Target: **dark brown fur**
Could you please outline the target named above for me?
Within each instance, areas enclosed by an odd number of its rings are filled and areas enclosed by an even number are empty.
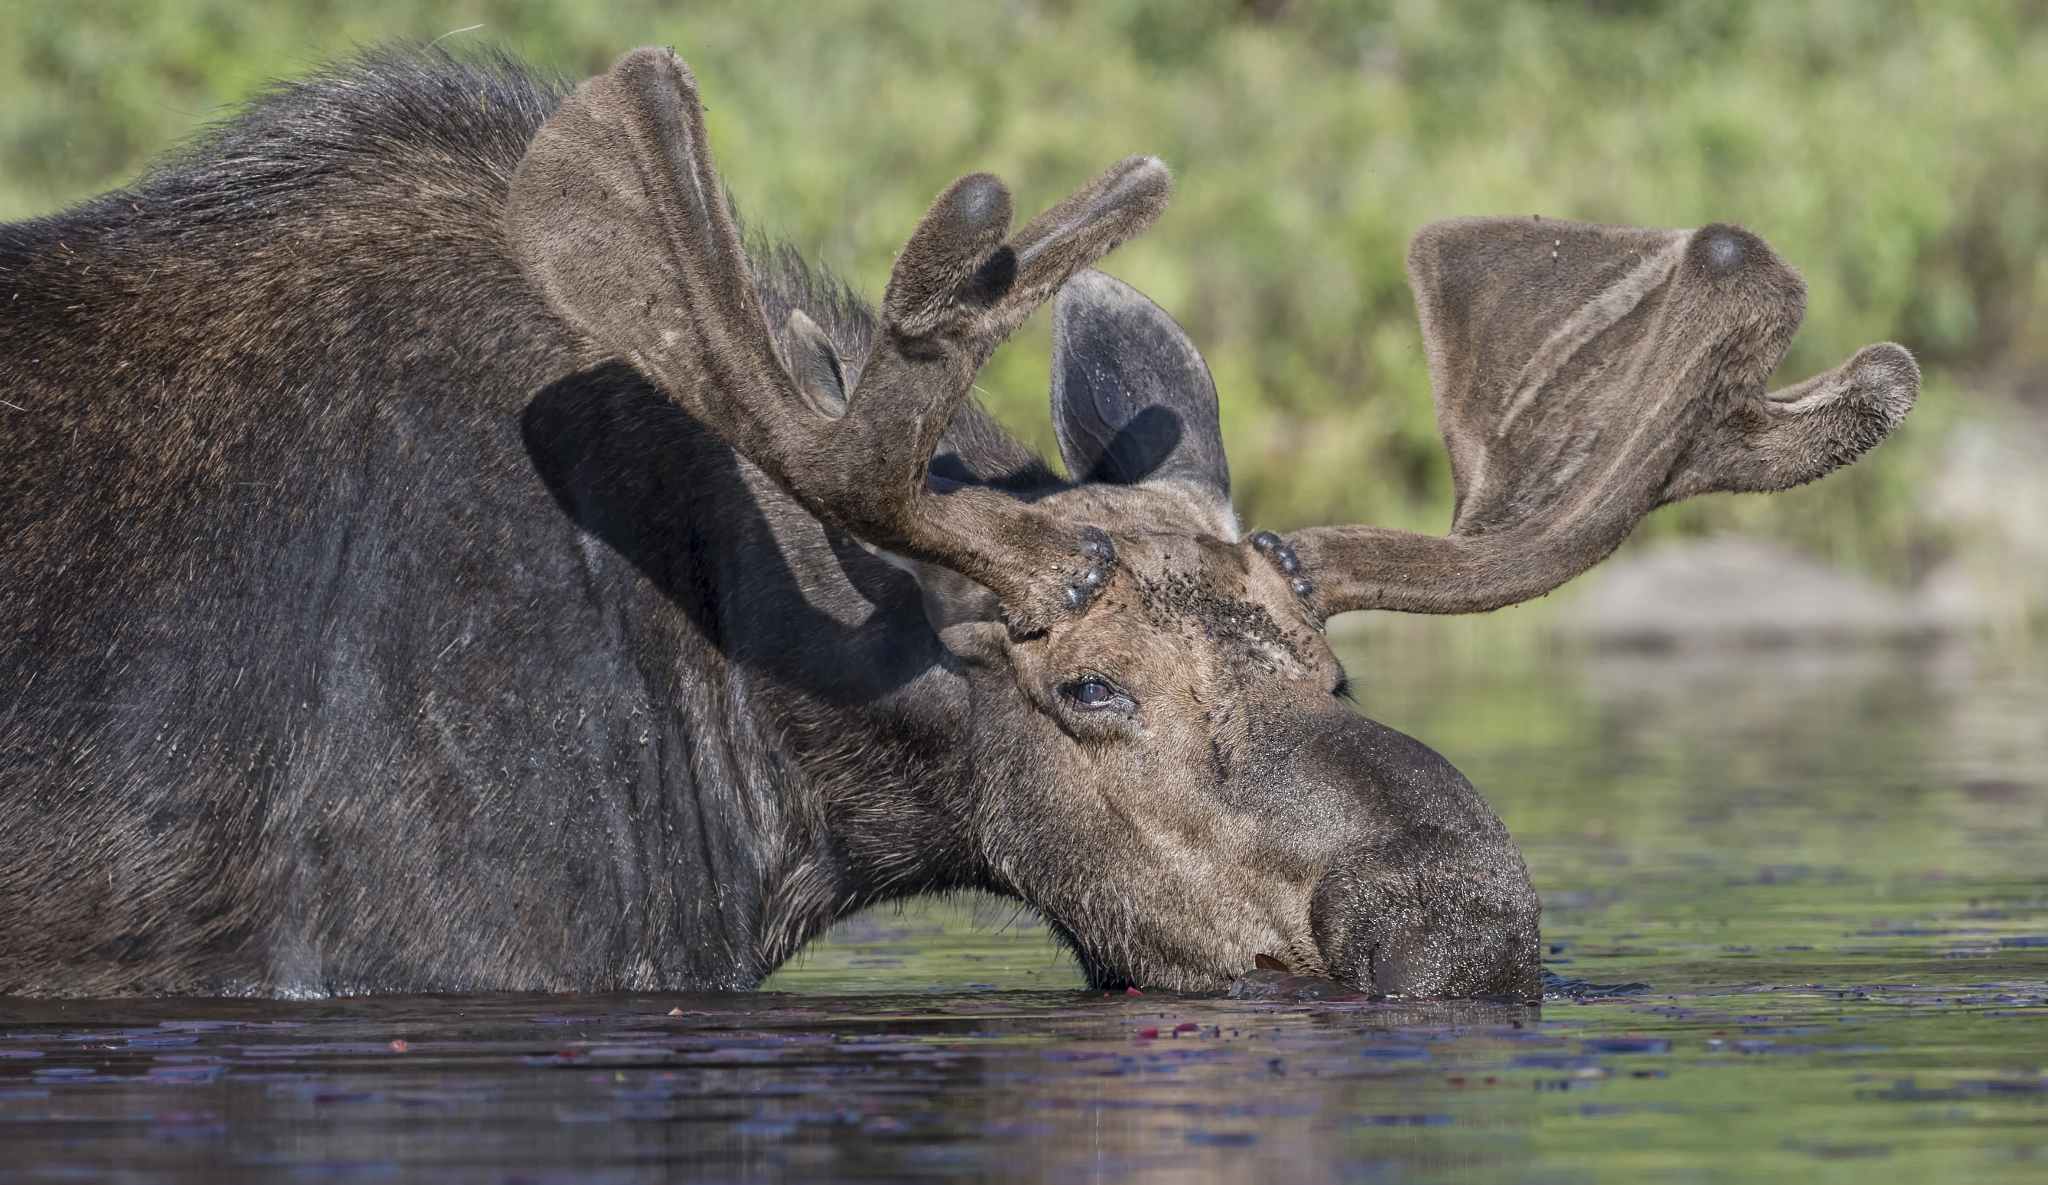
[[[1599,558],[1657,496],[1802,479],[1870,441],[1773,433],[1773,409],[1733,400],[1783,348],[1784,285],[1702,289],[1700,326],[1744,325],[1713,375],[1663,362],[1698,345],[1656,324],[1569,355],[1556,399],[1506,435],[1494,382],[1611,282],[1546,287],[1478,257],[1516,237],[1473,222],[1424,232],[1416,274],[1462,496],[1478,456],[1508,483],[1464,500],[1451,542],[1354,529],[1240,540],[1206,368],[1164,312],[1086,265],[1158,216],[1169,184],[1162,165],[1135,157],[1014,234],[1001,183],[977,174],[943,194],[906,246],[876,318],[784,252],[743,250],[713,174],[693,79],[672,54],[640,50],[569,98],[508,64],[389,54],[279,89],[131,192],[0,233],[1,387],[0,526],[0,992],[60,994],[748,987],[848,910],[918,891],[984,888],[1034,905],[1073,946],[1094,981],[1216,990],[1263,955],[1381,993],[1534,993],[1538,907],[1518,853],[1481,797],[1437,754],[1350,711],[1321,625],[1328,612],[1380,598],[1438,612],[1531,595]],[[1056,420],[1074,485],[1062,482],[965,400],[975,369],[1032,308],[1056,292]],[[1611,442],[1603,363],[1630,356],[1691,406],[1642,465]],[[1549,493],[1581,455],[1621,457],[1632,495],[1581,529],[1578,495]],[[1525,550],[1474,575],[1456,557],[1497,536]],[[1675,233],[1579,228],[1596,248]]]

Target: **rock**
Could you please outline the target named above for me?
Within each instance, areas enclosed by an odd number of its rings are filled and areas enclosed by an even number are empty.
[[[1731,536],[1663,543],[1622,557],[1605,565],[1598,580],[1567,614],[1566,627],[1611,648],[1713,649],[1917,640],[1953,627],[1957,614],[1948,603],[1937,613],[1861,577],[1832,569],[1781,545],[1763,540]]]

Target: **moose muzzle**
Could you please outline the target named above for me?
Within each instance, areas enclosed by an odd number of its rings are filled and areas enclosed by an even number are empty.
[[[1540,904],[1518,851],[1489,805],[1450,763],[1414,739],[1357,716],[1326,732],[1299,755],[1323,780],[1348,784],[1358,797],[1357,824],[1316,885],[1309,912],[1313,935],[1330,978],[1380,996],[1541,996],[1542,980],[1539,951]]]

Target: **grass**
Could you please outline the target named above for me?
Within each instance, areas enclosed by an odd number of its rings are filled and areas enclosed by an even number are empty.
[[[360,44],[441,37],[454,48],[493,39],[572,77],[597,72],[632,44],[675,44],[703,78],[720,163],[749,218],[877,293],[894,251],[930,197],[958,173],[989,168],[1008,178],[1028,213],[1131,150],[1158,153],[1177,170],[1179,194],[1163,222],[1108,265],[1168,307],[1200,341],[1217,376],[1242,516],[1263,526],[1363,520],[1441,531],[1451,494],[1401,262],[1407,238],[1426,221],[1462,213],[1518,213],[1677,227],[1727,219],[1758,229],[1808,275],[1810,315],[1779,379],[1797,381],[1876,339],[1903,341],[1929,366],[1928,394],[1897,438],[1850,471],[1788,496],[1708,499],[1659,513],[1647,535],[1734,527],[1774,535],[1901,583],[1915,579],[1955,546],[1920,496],[1954,422],[1975,415],[1974,376],[2031,361],[2048,339],[2048,141],[2036,129],[2048,101],[2048,8],[2019,0],[1838,0],[1803,4],[1634,0],[1175,0],[1059,0],[963,5],[931,0],[658,4],[643,0],[381,0],[290,4],[269,0],[105,1],[90,6],[0,1],[0,218],[44,212],[132,178],[147,160],[274,77],[307,70]],[[1027,437],[1046,445],[1047,328],[1039,318],[982,375],[989,402]]]

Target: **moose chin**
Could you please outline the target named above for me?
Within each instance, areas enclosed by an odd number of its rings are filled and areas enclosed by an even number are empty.
[[[917,222],[872,310],[786,251],[745,242],[713,168],[695,79],[673,52],[643,48],[570,91],[501,60],[469,65],[433,51],[379,53],[273,90],[139,183],[60,215],[0,229],[0,384],[14,410],[0,424],[0,992],[41,995],[747,989],[850,910],[920,892],[972,889],[1015,897],[1045,917],[1095,983],[1213,992],[1264,964],[1380,995],[1539,995],[1539,904],[1519,853],[1483,797],[1437,753],[1354,712],[1324,624],[1346,610],[1477,613],[1545,593],[1607,556],[1650,509],[1703,491],[1772,491],[1821,477],[1895,428],[1919,389],[1912,357],[1887,343],[1786,391],[1764,390],[1804,311],[1801,276],[1746,229],[1640,230],[1524,217],[1459,219],[1422,228],[1408,258],[1457,500],[1447,537],[1352,525],[1247,532],[1234,513],[1213,383],[1193,342],[1159,306],[1091,266],[1166,210],[1172,178],[1159,160],[1134,155],[1020,227],[995,176],[962,177]],[[968,399],[989,354],[1043,302],[1054,303],[1053,411],[1064,479]]]

